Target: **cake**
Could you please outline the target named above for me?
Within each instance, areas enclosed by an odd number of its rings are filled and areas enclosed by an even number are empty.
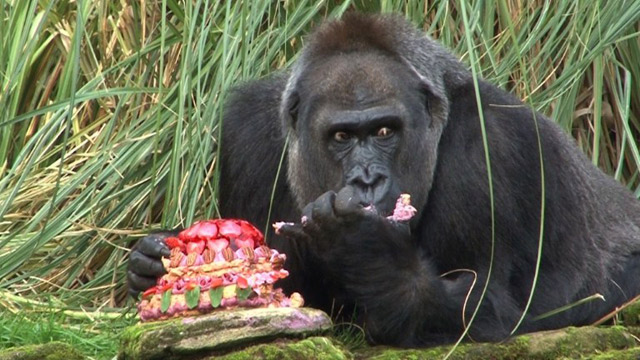
[[[273,287],[275,282],[288,276],[288,272],[283,267],[286,256],[266,246],[262,233],[247,221],[234,219],[217,219],[197,222],[187,229],[179,233],[177,237],[169,237],[164,240],[171,250],[171,257],[161,259],[167,273],[158,279],[157,284],[143,293],[138,306],[138,313],[142,321],[160,320],[180,316],[188,316],[235,308],[280,307],[299,307],[303,305],[303,298],[296,292],[287,297],[280,288]]]
[[[397,200],[392,215],[387,216],[387,219],[398,222],[405,222],[410,220],[417,212],[416,208],[411,205],[411,198],[409,194],[401,194]]]

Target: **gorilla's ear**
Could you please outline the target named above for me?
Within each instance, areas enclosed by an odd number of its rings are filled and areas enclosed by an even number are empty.
[[[449,110],[449,100],[442,88],[442,86],[438,86],[431,81],[428,77],[422,75],[409,61],[405,60],[405,63],[414,74],[421,82],[421,89],[425,94],[427,98],[427,103],[425,104],[428,114],[431,119],[429,126],[443,128],[448,118]]]
[[[279,108],[279,112],[281,123],[282,136],[288,136],[291,130],[295,130],[297,126],[299,115],[299,111],[300,97],[297,86],[298,79],[302,71],[301,59],[297,61],[294,65],[292,70],[288,78],[284,91],[283,91]],[[304,54],[300,58],[305,58]]]
[[[291,91],[283,101],[282,107],[283,105],[282,114],[284,123],[283,124],[284,129],[290,128],[295,129],[297,124],[299,107],[300,98],[297,91]]]

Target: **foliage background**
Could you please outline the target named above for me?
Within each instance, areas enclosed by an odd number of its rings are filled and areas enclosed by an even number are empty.
[[[640,127],[640,2],[628,0],[609,1],[435,0],[322,1],[308,0],[260,1],[175,0],[0,0],[0,312],[7,314],[41,313],[45,310],[67,311],[53,322],[74,319],[110,319],[126,311],[125,267],[128,245],[151,230],[189,224],[195,219],[216,216],[216,162],[217,136],[226,95],[233,84],[269,74],[287,66],[304,43],[304,35],[322,19],[334,17],[348,10],[402,13],[426,33],[439,40],[481,74],[556,120],[574,138],[594,163],[640,195],[638,136]],[[466,39],[473,41],[476,63],[470,64]],[[471,21],[467,26],[463,21],[463,11]],[[6,344],[21,342],[8,336]]]

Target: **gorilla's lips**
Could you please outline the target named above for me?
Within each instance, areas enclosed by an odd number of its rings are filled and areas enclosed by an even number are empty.
[[[365,187],[357,186],[353,186],[354,191],[354,195],[358,196],[360,200],[361,204],[365,206],[375,204],[379,206],[386,202],[388,200],[387,197],[391,195],[390,191],[391,189],[391,182],[389,181],[381,180],[377,186],[371,186]]]
[[[142,321],[165,319],[169,317],[195,315],[221,309],[239,307],[298,307],[303,305],[302,297],[296,293],[287,298],[280,289],[274,289],[273,283],[288,276],[288,272],[282,268],[286,259],[285,255],[267,247],[261,232],[249,223],[242,220],[219,219],[198,222],[175,237],[170,237],[165,240],[167,245],[171,248],[171,257],[161,259],[168,273],[158,279],[157,285],[144,293],[137,309]]]

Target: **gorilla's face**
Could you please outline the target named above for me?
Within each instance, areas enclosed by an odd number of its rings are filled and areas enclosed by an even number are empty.
[[[289,179],[301,208],[325,192],[331,190],[337,191],[346,186],[352,186],[363,205],[373,205],[382,214],[390,214],[400,193],[405,192],[410,194],[415,205],[420,208],[424,205],[433,172],[433,163],[425,150],[429,147],[435,149],[437,143],[429,144],[430,119],[427,97],[428,93],[418,76],[404,63],[379,53],[359,53],[353,52],[315,60],[301,76],[296,88],[296,100],[291,108],[292,116],[289,162]]]

